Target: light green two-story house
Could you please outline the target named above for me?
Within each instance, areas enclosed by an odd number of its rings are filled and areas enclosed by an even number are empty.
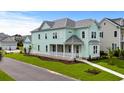
[[[90,19],[75,21],[68,18],[62,18],[64,19],[60,19],[52,21],[44,21],[39,28],[35,29],[36,30],[31,31],[32,37],[32,53],[42,55],[42,56],[44,55],[53,56],[57,57],[61,59],[62,58],[72,59],[77,58],[84,58],[88,59],[89,57],[94,58],[96,58],[100,56],[100,46],[99,41],[100,43],[99,32],[99,27],[96,21],[91,19]]]

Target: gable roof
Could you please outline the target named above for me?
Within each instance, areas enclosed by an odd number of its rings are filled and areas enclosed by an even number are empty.
[[[70,38],[65,41],[65,44],[83,44],[83,42],[84,41],[80,40],[81,39],[76,36],[76,35],[72,35]]]
[[[2,42],[9,43],[16,43],[15,36],[10,36],[2,40]]]
[[[100,23],[104,20],[107,20],[113,24],[120,27],[124,27],[124,19],[122,18],[118,18],[112,19],[108,18],[104,18]]]
[[[81,20],[77,21],[72,20],[68,18],[61,18],[63,19],[59,19],[51,21],[44,21],[39,28],[38,28],[30,32],[33,32],[42,31],[42,28],[45,23],[47,23],[50,27],[50,29],[63,28],[67,27],[70,28],[77,28],[84,27],[88,27],[93,24],[95,23],[95,24],[98,23],[94,20],[90,19]],[[97,25],[98,25],[99,24],[97,24]]]
[[[31,35],[25,35],[27,36],[23,36],[23,41],[27,40],[25,39],[28,38],[31,42],[32,38],[31,40]]]
[[[0,41],[8,37],[9,37],[9,35],[2,33],[0,33]]]

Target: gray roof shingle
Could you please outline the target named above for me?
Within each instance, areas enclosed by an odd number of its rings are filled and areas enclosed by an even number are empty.
[[[15,36],[10,36],[2,40],[2,42],[11,43],[16,43]]]
[[[76,35],[72,35],[70,38],[65,41],[65,44],[83,44],[84,43],[81,39],[80,41],[80,37],[79,39]]]
[[[8,37],[10,36],[3,33],[0,33],[0,41]]]
[[[42,31],[43,24],[46,23],[51,27],[48,29],[64,28],[65,27],[75,28],[84,27],[88,27],[94,23],[96,23],[96,21],[91,19],[82,20],[76,21],[72,20],[68,18],[64,18],[60,19],[52,21],[44,21],[40,27],[32,31],[33,32]],[[97,23],[97,25],[98,25],[98,24]]]

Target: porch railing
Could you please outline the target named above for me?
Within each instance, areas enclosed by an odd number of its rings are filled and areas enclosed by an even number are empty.
[[[63,56],[68,57],[72,57],[72,53],[70,53],[64,52],[66,53],[62,52],[51,52],[48,54],[55,56]],[[73,53],[73,57],[79,57],[79,53]]]

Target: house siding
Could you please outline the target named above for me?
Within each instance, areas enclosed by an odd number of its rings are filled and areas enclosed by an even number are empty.
[[[32,43],[33,47],[32,50],[36,52],[40,52],[42,54],[49,54],[50,50],[50,44],[60,45],[58,44],[64,45],[66,40],[70,38],[72,35],[76,35],[84,44],[80,45],[81,49],[80,50],[79,57],[85,58],[89,58],[90,54],[92,58],[93,57],[98,57],[100,56],[99,53],[100,48],[98,44],[97,47],[98,45],[98,52],[97,54],[93,54],[93,46],[95,45],[89,45],[89,41],[91,40],[95,40],[100,41],[99,34],[99,29],[98,27],[95,23],[91,25],[92,26],[81,28],[75,28],[77,29],[70,28],[56,29],[52,30],[54,29],[49,29],[45,31],[44,30],[37,32],[33,32],[32,35]],[[96,32],[96,37],[95,39],[91,38],[91,34],[93,32],[91,31]],[[57,32],[55,33],[57,33],[57,39],[53,39],[53,33]],[[85,33],[85,38],[82,38],[82,31],[86,32]],[[37,46],[40,45],[40,51],[38,51]],[[38,34],[42,35],[41,36],[40,40],[39,38],[38,40]],[[46,44],[48,47],[48,52],[46,52]],[[44,25],[43,28],[47,28],[47,25]],[[47,34],[47,39],[45,39],[45,34]]]
[[[120,35],[120,30],[117,26],[110,22],[106,20],[102,21],[102,23],[100,24],[101,28],[100,31],[103,32],[103,38],[100,38],[101,44],[100,45],[101,49],[100,47],[101,51],[103,51],[108,52],[108,48],[112,48],[112,43],[118,44],[117,45],[117,47],[120,47],[120,37],[119,33]],[[114,37],[114,31],[117,31],[117,37]],[[105,25],[103,24],[106,23]]]

